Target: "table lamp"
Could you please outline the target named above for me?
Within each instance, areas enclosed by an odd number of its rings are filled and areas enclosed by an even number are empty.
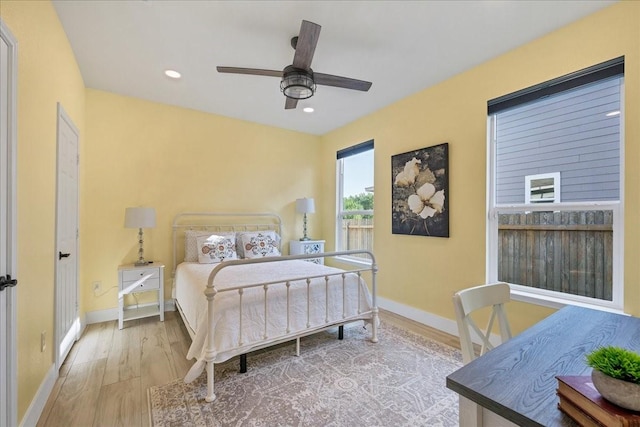
[[[303,241],[310,240],[307,235],[307,213],[314,213],[315,209],[314,198],[301,198],[296,200],[296,211],[303,214],[304,236],[299,240]]]
[[[156,225],[156,213],[154,208],[140,207],[132,207],[126,208],[125,215],[125,228],[139,228],[138,237],[139,248],[138,252],[139,258],[135,265],[136,266],[142,266],[147,265],[150,263],[144,259],[143,252],[143,228],[154,228]]]

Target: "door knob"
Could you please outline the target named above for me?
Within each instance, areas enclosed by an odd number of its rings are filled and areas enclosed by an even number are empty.
[[[59,260],[63,259],[61,258],[66,258],[70,256],[72,254],[68,253],[65,253],[59,252]]]
[[[0,276],[0,291],[4,290],[7,287],[12,287],[17,285],[17,279],[12,279],[10,275],[5,276]]]

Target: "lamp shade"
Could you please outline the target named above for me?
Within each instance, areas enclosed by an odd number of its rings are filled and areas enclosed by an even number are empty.
[[[296,200],[296,211],[299,213],[313,213],[315,212],[315,208],[314,199],[312,198],[301,198]]]
[[[156,226],[156,213],[154,208],[142,207],[132,207],[126,208],[125,215],[125,228],[152,228]]]

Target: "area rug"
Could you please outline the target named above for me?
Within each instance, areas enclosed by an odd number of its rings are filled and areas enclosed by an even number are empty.
[[[379,343],[370,343],[370,333],[361,326],[345,327],[343,340],[337,340],[337,331],[323,332],[301,339],[301,357],[295,357],[295,344],[291,343],[248,355],[248,373],[239,374],[237,358],[215,366],[215,391],[217,398],[213,403],[206,402],[206,378],[204,373],[194,382],[186,384],[180,379],[161,386],[151,387],[148,391],[151,424],[157,427],[180,426],[444,426],[458,426],[457,394],[447,389],[445,383],[446,376],[462,365],[460,353],[455,349],[394,326],[383,324],[379,330]]]

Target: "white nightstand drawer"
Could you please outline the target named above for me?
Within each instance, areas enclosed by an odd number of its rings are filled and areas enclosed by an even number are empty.
[[[152,274],[152,277],[148,281],[152,279],[159,279],[159,268],[155,267],[150,267],[146,268],[138,268],[131,270],[122,270],[122,282],[133,282],[139,279],[148,274]]]
[[[133,292],[141,292],[149,290],[155,290],[159,289],[160,285],[160,281],[157,277],[155,278],[151,277],[144,282],[136,288]],[[127,282],[123,282],[123,289],[125,289],[136,281],[129,281]]]

